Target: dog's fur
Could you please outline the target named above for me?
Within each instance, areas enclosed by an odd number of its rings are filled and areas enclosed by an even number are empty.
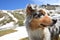
[[[52,20],[47,14],[45,10],[41,9],[40,10],[36,9],[32,9],[31,5],[28,5],[26,9],[26,23],[25,21],[27,32],[28,32],[29,40],[50,40],[51,38],[49,37],[51,37],[50,33],[48,29],[48,27],[50,27],[56,23],[56,20]]]

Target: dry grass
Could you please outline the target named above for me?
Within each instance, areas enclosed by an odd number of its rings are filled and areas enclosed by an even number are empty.
[[[60,38],[58,39],[60,40]]]
[[[18,30],[9,29],[7,30],[0,31],[0,37],[7,34],[12,33],[17,31]]]
[[[21,40],[28,40],[28,37],[20,39]],[[60,38],[58,39],[60,40]]]
[[[28,40],[28,37],[20,39],[21,40]]]

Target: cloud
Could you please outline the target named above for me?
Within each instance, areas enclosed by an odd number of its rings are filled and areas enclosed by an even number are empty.
[[[55,4],[53,5],[57,4],[55,5],[60,5],[60,0],[30,0],[36,4]]]

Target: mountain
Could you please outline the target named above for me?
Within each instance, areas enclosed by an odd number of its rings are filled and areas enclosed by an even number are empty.
[[[25,18],[25,10],[20,9],[20,10],[0,10],[0,30],[3,29],[7,27],[10,28],[13,25],[13,26],[19,25],[19,26],[22,26],[23,25],[23,22]],[[9,23],[10,25],[8,25]],[[7,25],[7,26],[6,26]],[[9,26],[9,27],[8,26]]]

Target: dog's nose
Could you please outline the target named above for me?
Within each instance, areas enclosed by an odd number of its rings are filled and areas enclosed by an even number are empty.
[[[54,25],[57,21],[57,19],[52,19]]]

